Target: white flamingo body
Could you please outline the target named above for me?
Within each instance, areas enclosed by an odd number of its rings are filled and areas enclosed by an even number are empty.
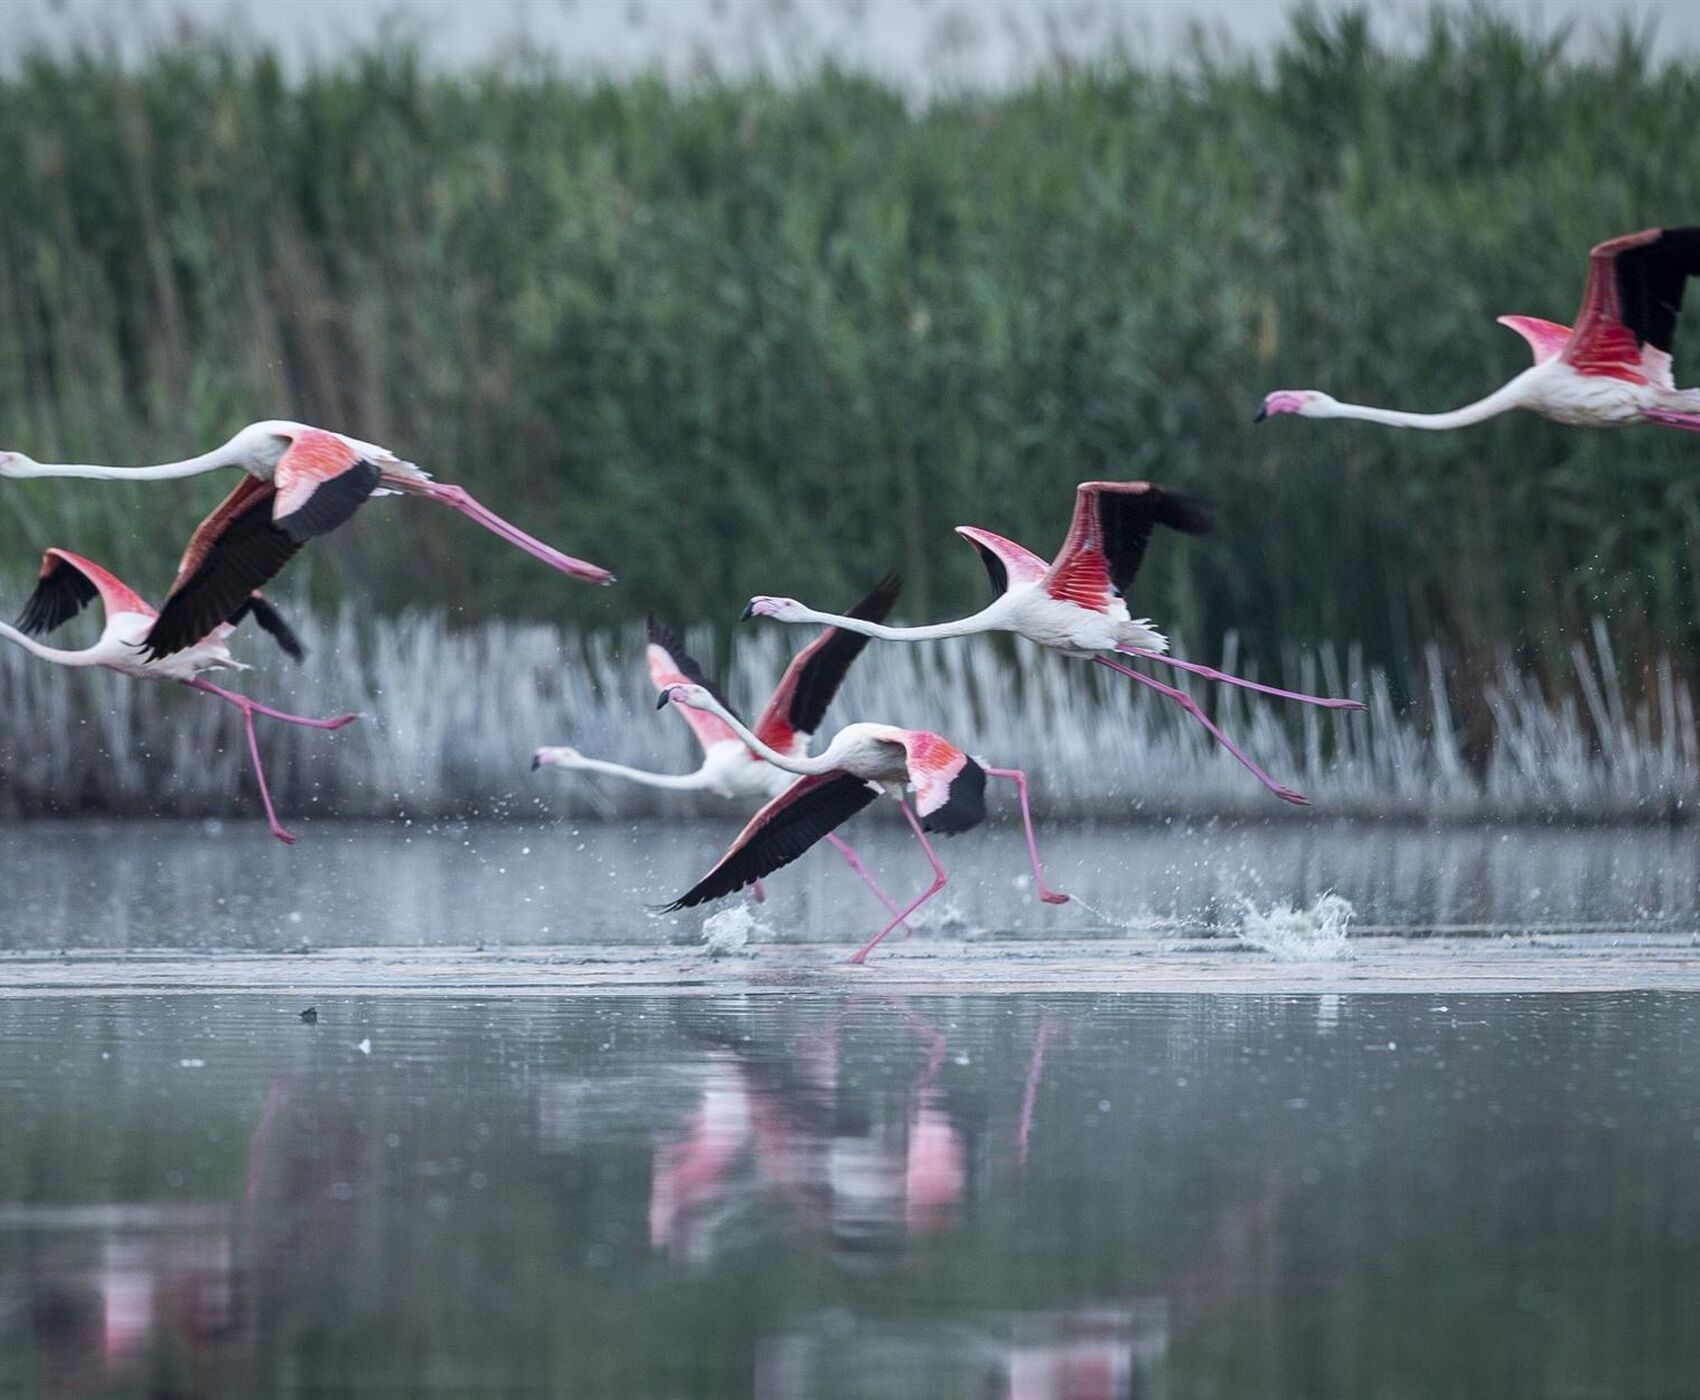
[[[1570,426],[1619,427],[1645,422],[1700,433],[1700,389],[1676,389],[1672,370],[1675,330],[1688,278],[1700,275],[1700,227],[1647,230],[1604,242],[1593,248],[1581,306],[1573,326],[1515,314],[1498,318],[1528,342],[1536,363],[1483,399],[1448,412],[1418,413],[1342,402],[1318,390],[1278,390],[1266,396],[1256,419],[1285,414],[1322,419],[1349,419],[1422,430],[1448,430],[1472,425],[1519,408]]]
[[[1211,679],[1326,708],[1363,709],[1356,701],[1304,695],[1255,682],[1167,656],[1169,641],[1147,618],[1132,618],[1125,601],[1156,526],[1202,534],[1210,528],[1208,516],[1195,501],[1147,482],[1084,482],[1077,487],[1075,509],[1068,534],[1054,561],[1047,562],[1018,544],[977,527],[961,526],[957,531],[978,550],[998,597],[983,610],[952,622],[913,627],[891,627],[819,612],[789,598],[753,597],[743,614],[841,627],[878,638],[910,642],[996,631],[1012,632],[1067,655],[1090,660],[1154,689],[1181,706],[1278,799],[1302,805],[1304,796],[1277,783],[1227,738],[1191,697],[1113,659],[1118,653],[1161,662]]]
[[[38,462],[18,452],[0,452],[0,479],[68,478],[113,481],[152,481],[178,479],[226,469],[239,470],[245,478],[193,533],[184,552],[177,577],[146,642],[152,655],[163,656],[199,642],[246,597],[272,579],[307,541],[341,527],[370,496],[400,493],[425,497],[464,514],[504,540],[570,576],[601,584],[614,581],[609,571],[561,553],[494,514],[458,486],[434,481],[428,473],[381,445],[289,420],[269,420],[247,425],[217,449],[178,461],[138,467]]]
[[[869,722],[846,724],[818,756],[788,754],[775,749],[747,727],[704,685],[680,682],[662,689],[658,703],[713,716],[766,761],[797,778],[759,810],[708,874],[667,909],[678,910],[721,898],[790,863],[881,794],[895,799],[926,854],[933,872],[933,882],[850,958],[861,964],[882,939],[945,885],[947,877],[926,836],[927,830],[953,834],[975,828],[985,817],[985,782],[991,776],[1016,783],[1037,892],[1045,903],[1064,903],[1069,897],[1048,887],[1036,846],[1025,775],[1019,770],[986,767],[935,733]],[[913,790],[913,809],[904,797]]]
[[[257,713],[305,727],[334,730],[354,721],[352,713],[327,720],[310,719],[279,711],[200,679],[203,672],[222,669],[247,670],[252,668],[234,659],[225,643],[235,629],[232,622],[221,622],[197,642],[163,656],[152,655],[146,643],[159,614],[120,579],[90,561],[63,549],[49,549],[44,555],[38,584],[16,626],[0,622],[0,636],[50,663],[72,668],[100,667],[137,679],[175,681],[225,700],[241,712],[257,782],[272,834],[288,844],[295,839],[279,825],[267,788],[254,727]],[[36,634],[57,628],[98,596],[104,617],[101,634],[93,645],[74,651],[41,643]],[[301,656],[300,648],[288,626],[256,594],[234,615],[237,619],[252,613],[291,655]]]

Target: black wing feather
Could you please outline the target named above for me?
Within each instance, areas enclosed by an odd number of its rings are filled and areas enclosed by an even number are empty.
[[[1126,595],[1137,575],[1153,530],[1159,525],[1185,533],[1202,534],[1213,529],[1211,518],[1202,504],[1192,498],[1154,486],[1143,492],[1101,492],[1097,498],[1103,550],[1112,585],[1119,595]]]
[[[286,655],[298,662],[304,659],[306,650],[298,635],[270,602],[258,594],[252,594],[226,619],[233,627],[251,615],[257,625],[272,636]]]
[[[1614,264],[1622,322],[1635,334],[1642,345],[1649,345],[1670,354],[1688,278],[1700,275],[1700,227],[1665,229],[1657,239],[1617,255]]]
[[[1001,596],[1008,592],[1009,582],[1007,569],[1001,558],[994,552],[970,536],[965,536],[979,555],[985,567],[995,594]]]
[[[984,820],[986,813],[985,791],[987,776],[982,766],[969,756],[964,767],[951,781],[948,800],[939,808],[921,819],[923,830],[948,835],[960,834],[977,826]]]
[[[834,627],[823,643],[811,654],[799,673],[787,713],[790,724],[798,734],[815,734],[852,664],[872,639],[862,634]],[[891,571],[845,615],[860,620],[883,622],[894,606],[901,591],[901,577]]]
[[[300,549],[303,542],[277,526],[271,517],[275,493],[268,491],[257,493],[246,507],[234,517],[212,543],[195,570],[175,587],[142,645],[149,659],[158,659],[194,645],[231,617],[255,590],[271,580]]]
[[[277,520],[278,527],[297,543],[325,534],[345,523],[371,495],[381,482],[382,469],[373,462],[363,460],[318,485],[300,507]]]
[[[672,658],[679,671],[693,683],[702,687],[726,709],[736,715],[737,711],[728,702],[718,686],[707,674],[703,666],[685,650],[677,635],[651,615],[646,620],[647,641],[664,649]]]
[[[724,897],[793,862],[825,836],[880,796],[878,790],[852,774],[843,774],[813,788],[785,806],[767,824],[684,895],[666,907],[666,912],[674,912]]]
[[[56,629],[78,613],[99,595],[97,587],[82,571],[54,557],[56,563],[40,580],[24,606],[17,623],[19,630],[30,636],[44,635]]]

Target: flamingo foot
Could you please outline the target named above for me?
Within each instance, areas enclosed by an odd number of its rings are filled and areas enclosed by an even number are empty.
[[[1700,432],[1700,413],[1689,413],[1673,410],[1652,408],[1642,410],[1641,417],[1656,424],[1692,432]]]

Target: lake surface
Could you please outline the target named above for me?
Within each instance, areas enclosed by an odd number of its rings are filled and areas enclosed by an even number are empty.
[[[1700,1001],[1670,996],[884,998],[322,1001],[316,1025],[268,996],[0,1001],[0,1395],[183,1396],[386,1394],[765,1397],[1577,1397],[1692,1396],[1700,1363]]]
[[[767,904],[733,903],[752,942],[740,956],[708,957],[702,918],[645,914],[711,864],[733,824],[413,828],[314,823],[288,851],[248,824],[30,824],[6,829],[0,861],[0,1396],[442,1395],[1026,1400],[1694,1396],[1700,1355],[1700,853],[1681,829],[1437,831],[1332,824],[1054,829],[1041,833],[1053,879],[1079,902],[1053,911],[1032,900],[1018,828],[1005,823],[941,849],[953,879],[946,916],[852,975],[840,955],[877,924],[871,896],[824,852],[771,879]],[[912,894],[926,874],[902,832],[872,821],[848,832],[892,891]],[[1349,945],[1299,916],[1292,937],[1271,935],[1269,918],[1334,890],[1357,910]]]

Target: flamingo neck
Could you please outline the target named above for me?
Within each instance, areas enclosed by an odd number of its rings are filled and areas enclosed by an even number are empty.
[[[596,773],[649,787],[677,791],[704,790],[711,784],[704,768],[688,774],[667,774],[638,769],[617,763],[582,756],[576,759],[556,765],[570,770]]]
[[[1305,416],[1320,418],[1348,418],[1392,426],[1428,430],[1444,430],[1467,426],[1481,422],[1522,405],[1524,400],[1523,376],[1519,376],[1488,396],[1454,410],[1440,413],[1420,413],[1338,402],[1315,405]]]
[[[69,651],[48,646],[8,624],[0,622],[0,636],[13,642],[36,656],[58,665],[77,667],[93,666],[100,663],[86,651]]]
[[[57,478],[146,481],[177,479],[206,473],[223,467],[240,465],[223,447],[213,451],[179,461],[139,467],[121,467],[100,465],[32,462],[14,464],[2,474],[18,479]]]
[[[806,622],[833,627],[878,639],[913,642],[951,638],[997,630],[996,624],[988,620],[986,611],[948,622],[912,627],[895,627],[862,619],[821,612],[806,608],[783,620],[790,622]]]
[[[710,697],[708,703],[700,707],[719,716],[751,750],[776,767],[795,774],[808,775],[834,771],[836,765],[798,754],[785,754],[773,748],[761,739],[735,715]]]

